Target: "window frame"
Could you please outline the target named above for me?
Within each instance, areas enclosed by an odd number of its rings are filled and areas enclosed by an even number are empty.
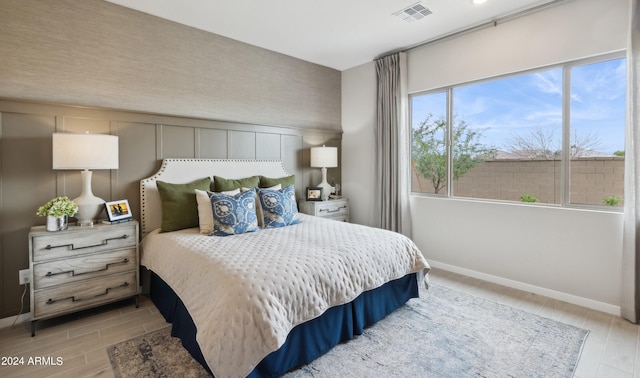
[[[562,72],[562,137],[561,144],[562,148],[560,170],[560,204],[548,203],[522,204],[527,205],[557,207],[603,211],[623,212],[623,207],[614,207],[603,205],[570,203],[571,149],[571,68],[625,58],[627,52],[623,50],[569,61],[490,77],[466,82],[462,82],[443,87],[409,93],[408,98],[409,110],[409,120],[408,127],[413,131],[413,98],[432,94],[445,93],[446,97],[446,124],[447,184],[446,193],[415,192],[411,186],[410,196],[421,196],[437,198],[460,199],[475,201],[504,203],[521,204],[520,202],[507,200],[457,196],[453,192],[453,154],[452,136],[454,115],[454,105],[453,92],[455,88],[489,82],[517,76],[538,73],[560,68]],[[409,133],[411,139],[414,133]]]

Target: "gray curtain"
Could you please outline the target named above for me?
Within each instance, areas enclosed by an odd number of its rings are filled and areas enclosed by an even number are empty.
[[[640,271],[639,267],[640,259],[640,231],[638,227],[640,223],[640,164],[637,160],[636,156],[640,157],[640,102],[638,96],[640,89],[640,20],[638,4],[640,0],[631,0],[629,36],[627,55],[627,119],[625,157],[625,185],[624,208],[624,228],[622,270],[622,299],[621,308],[623,317],[634,323],[639,322],[640,299],[639,295]]]
[[[411,236],[411,230],[409,208],[410,176],[408,167],[410,163],[410,128],[408,124],[407,65],[406,53],[396,53],[375,60],[377,76],[377,120],[376,135],[377,139],[376,160],[377,176],[376,205],[379,227]]]

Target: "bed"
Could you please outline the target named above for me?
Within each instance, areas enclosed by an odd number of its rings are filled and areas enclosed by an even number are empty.
[[[298,214],[292,224],[221,237],[202,234],[197,226],[160,233],[166,222],[167,205],[161,199],[157,184],[187,185],[205,177],[239,179],[258,175],[262,178],[291,178],[280,161],[248,160],[165,159],[159,171],[151,177],[141,180],[141,263],[150,271],[149,288],[151,298],[167,321],[172,323],[172,335],[179,337],[188,352],[216,377],[273,377],[310,362],[339,343],[350,339],[418,295],[418,285],[425,283],[429,265],[411,239],[389,231]],[[278,186],[259,192],[258,196],[291,190]],[[261,202],[256,202],[258,213]]]

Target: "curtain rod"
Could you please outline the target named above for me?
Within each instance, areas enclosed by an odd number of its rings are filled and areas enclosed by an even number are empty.
[[[529,8],[501,17],[461,30],[460,30],[412,45],[388,52],[377,57],[375,59],[398,52],[406,52],[423,46],[429,44],[441,41],[491,27],[495,27],[499,24],[519,18],[551,7],[556,6],[569,1],[576,1],[574,0],[552,0],[552,1]]]

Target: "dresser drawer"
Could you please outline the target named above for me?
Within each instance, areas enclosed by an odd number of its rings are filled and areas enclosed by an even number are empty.
[[[33,284],[35,290],[63,284],[75,282],[82,280],[130,271],[137,269],[136,249],[132,248],[108,252],[98,253],[72,258],[42,262],[33,266]]]
[[[325,201],[316,203],[315,207],[316,215],[326,217],[332,217],[338,215],[348,215],[348,206],[346,200],[333,200],[331,201]]]
[[[39,318],[80,310],[96,304],[106,303],[137,294],[136,271],[130,272],[91,279],[65,285],[58,286],[43,290],[35,291],[34,298],[35,318]]]
[[[135,224],[128,227],[101,227],[91,230],[91,232],[67,232],[44,234],[32,237],[32,253],[34,262],[57,259],[72,256],[77,256],[83,254],[116,249],[130,247],[135,247],[137,238]]]
[[[347,222],[349,221],[348,216],[348,214],[335,214],[337,215],[332,215],[324,216],[321,218],[326,219],[333,220],[343,222]]]

